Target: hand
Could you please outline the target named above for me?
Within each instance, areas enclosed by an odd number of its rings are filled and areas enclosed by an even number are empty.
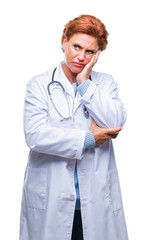
[[[96,63],[100,54],[101,50],[98,50],[93,56],[90,61],[78,75],[77,74],[76,81],[79,83],[77,84],[81,84],[85,81],[89,79],[89,76],[91,71],[93,67]]]
[[[122,127],[115,128],[109,129],[101,128],[98,126],[97,125],[95,121],[93,120],[91,124],[90,128],[89,128],[93,135],[95,140],[96,145],[94,146],[99,146],[103,144],[111,139],[112,139],[116,138],[118,134],[122,129]]]

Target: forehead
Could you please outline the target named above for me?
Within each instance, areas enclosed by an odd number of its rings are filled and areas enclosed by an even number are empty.
[[[98,43],[97,38],[96,38],[93,36],[86,34],[80,33],[79,33],[72,35],[72,36],[69,41],[69,42],[73,43],[77,43],[78,44],[82,47],[84,48],[93,49],[91,48],[96,49],[98,47]]]

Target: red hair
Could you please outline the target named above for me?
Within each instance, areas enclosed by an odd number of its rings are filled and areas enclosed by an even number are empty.
[[[90,35],[96,38],[98,42],[99,49],[104,50],[105,50],[108,43],[107,38],[109,34],[108,33],[104,24],[97,18],[93,16],[89,15],[80,15],[79,17],[75,18],[67,23],[64,28],[61,41],[63,45],[63,40],[66,38],[69,42],[69,40],[72,36],[73,35],[77,33],[82,33]]]

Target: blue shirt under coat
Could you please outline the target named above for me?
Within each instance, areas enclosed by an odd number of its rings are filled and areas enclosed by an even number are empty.
[[[78,180],[77,167],[77,163],[76,161],[74,176],[75,187],[76,193],[76,203],[75,210],[80,210],[80,200],[79,185]],[[96,147],[95,146],[95,140],[91,131],[88,129],[86,133],[84,145],[83,151],[85,151],[85,149],[90,148]],[[77,90],[78,90],[81,96],[83,96],[89,87],[89,86],[91,82],[92,81],[88,80],[78,86],[78,83],[73,83],[72,85],[74,88],[75,94],[76,96]]]

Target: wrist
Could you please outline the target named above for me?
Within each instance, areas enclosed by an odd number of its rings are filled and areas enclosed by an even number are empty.
[[[87,80],[81,84],[77,87],[77,89],[79,92],[80,93],[81,97],[85,94],[89,87],[91,83],[91,81],[89,80]]]
[[[86,73],[85,75],[80,73],[79,75],[78,73],[76,80],[79,85],[83,83],[87,80],[89,79],[89,74],[88,77]]]
[[[86,81],[87,80],[88,80],[88,78],[86,79],[82,78],[84,79],[77,79],[78,86],[79,85],[80,85]]]
[[[88,130],[85,137],[84,147],[83,150],[90,148],[94,148],[95,146],[95,140],[93,135],[91,131],[89,130]]]

